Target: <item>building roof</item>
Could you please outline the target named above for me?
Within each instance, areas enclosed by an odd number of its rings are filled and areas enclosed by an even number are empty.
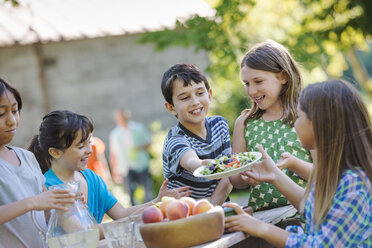
[[[177,19],[181,20],[196,14],[203,16],[213,15],[213,11],[205,1],[201,0],[18,0],[19,6],[12,6],[10,1],[0,0],[0,46],[11,46],[17,44],[23,45],[38,42],[57,42],[63,40],[71,40],[137,33],[159,30],[173,27]]]

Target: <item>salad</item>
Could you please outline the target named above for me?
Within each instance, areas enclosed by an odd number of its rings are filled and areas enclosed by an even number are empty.
[[[256,158],[257,157],[253,154],[248,152],[240,152],[242,153],[237,153],[220,157],[220,158],[216,159],[208,164],[201,172],[202,175],[209,175],[227,171],[230,170],[238,168],[247,164],[255,160]]]

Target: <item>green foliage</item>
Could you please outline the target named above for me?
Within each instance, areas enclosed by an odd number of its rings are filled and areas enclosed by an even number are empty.
[[[6,2],[11,2],[13,6],[18,6],[19,5],[19,1],[17,0],[3,0]]]
[[[196,15],[185,21],[177,21],[176,26],[173,30],[166,30],[145,34],[139,42],[153,42],[159,51],[169,46],[177,46],[194,47],[195,51],[204,50],[209,54],[210,64],[207,71],[211,77],[211,81],[214,97],[211,114],[219,114],[227,118],[231,129],[236,118],[243,109],[249,107],[249,103],[239,79],[239,66],[240,60],[246,50],[254,44],[268,38],[276,40],[286,46],[310,77],[309,81],[323,80],[324,76],[341,77],[349,65],[344,57],[343,53],[355,46],[366,49],[366,36],[372,34],[372,5],[369,0],[285,0],[281,1],[269,0],[262,1],[252,0],[239,1],[235,0],[209,0],[215,10],[215,15],[211,17],[203,17]],[[316,68],[320,68],[327,73],[315,75],[316,80],[313,79]]]
[[[243,109],[249,107],[250,103],[239,78],[240,60],[248,49],[254,44],[266,39],[272,39],[285,45],[299,64],[305,83],[323,80],[327,77],[341,77],[350,65],[344,56],[344,52],[356,46],[360,49],[367,49],[366,38],[372,34],[372,5],[370,0],[260,0],[206,0],[215,11],[214,16],[204,17],[196,15],[184,21],[177,21],[174,29],[144,34],[138,42],[143,43],[152,42],[157,50],[162,50],[170,46],[194,47],[196,53],[201,50],[208,52],[210,63],[207,71],[213,92],[213,98],[211,114],[218,114],[223,116],[228,120],[231,132],[236,118]],[[154,167],[162,165],[154,159]]]
[[[254,6],[254,1],[248,0],[238,1],[230,0],[217,3],[215,16],[213,18],[196,15],[189,19],[183,22],[177,21],[174,29],[154,32],[146,34],[140,39],[140,43],[153,42],[157,50],[162,50],[170,46],[182,46],[186,47],[193,46],[196,53],[200,50],[207,51],[210,57],[210,65],[205,71],[212,76],[211,84],[214,93],[214,97],[211,114],[219,114],[224,116],[232,126],[239,112],[247,106],[247,100],[239,82],[239,60],[245,49],[242,45],[248,41],[246,33],[241,25],[247,14],[250,8]],[[249,8],[242,8],[244,6]]]
[[[157,195],[159,191],[160,187],[164,180],[162,166],[162,152],[164,140],[166,135],[168,131],[166,130],[162,130],[161,123],[160,121],[155,121],[151,124],[150,128],[152,135],[152,143],[149,149],[149,152],[151,156],[150,167],[150,173],[152,176],[154,184],[154,194]]]

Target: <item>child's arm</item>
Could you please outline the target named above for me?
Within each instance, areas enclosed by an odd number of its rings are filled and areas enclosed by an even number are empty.
[[[247,117],[247,113],[242,113],[236,120],[233,133],[232,150],[233,153],[245,152],[247,151],[247,147],[246,142],[244,136],[244,127],[245,129],[244,122]],[[253,179],[240,174],[238,174],[230,177],[229,178],[231,184],[236,188],[241,189],[246,188],[251,185],[255,185],[260,184],[255,180],[253,180]]]
[[[285,247],[286,240],[288,240],[289,232],[285,230],[271,224],[266,223],[255,218],[245,213],[237,204],[233,203],[225,203],[224,206],[229,207],[234,209],[237,215],[233,215],[225,218],[225,229],[230,232],[237,231],[242,231],[252,236],[261,238],[265,240],[275,247]]]
[[[190,150],[186,152],[185,153],[181,158],[180,161],[180,166],[187,170],[191,172],[193,172],[198,168],[206,164],[206,160],[204,163],[203,161],[205,160],[201,160],[198,156],[194,150]]]
[[[168,179],[166,179],[163,183],[159,191],[159,193],[157,197],[152,201],[142,204],[125,208],[118,202],[106,213],[114,220],[124,218],[131,215],[140,213],[146,208],[153,205],[157,202],[161,201],[162,196],[167,196],[177,198],[177,199],[186,196],[190,196],[191,192],[188,187],[182,187],[169,190],[167,189]]]
[[[272,183],[297,209],[299,209],[301,201],[303,197],[305,191],[302,187],[298,185],[289,177],[275,165],[274,161],[271,158],[261,146],[258,147],[262,155],[263,160],[254,164],[251,168],[243,173],[247,176],[251,177],[255,180],[262,182]]]
[[[0,224],[6,223],[11,220],[32,210],[46,210],[55,209],[65,211],[69,209],[63,205],[68,204],[73,204],[75,194],[65,189],[59,189],[57,190],[49,190],[34,196],[23,199],[22,200],[5,205],[0,206]]]
[[[232,185],[230,183],[228,178],[224,178],[222,179],[221,179],[216,188],[214,192],[212,193],[211,198],[211,203],[214,205],[221,205],[223,204],[230,193],[232,189]]]
[[[287,168],[306,180],[308,180],[312,171],[313,167],[313,163],[307,162],[296,157],[287,152],[284,152],[281,156],[281,157],[277,163],[277,166],[281,169]],[[315,150],[311,150],[310,152],[313,159],[314,161],[315,155]]]
[[[244,121],[245,121],[247,117],[246,114],[242,114],[236,120],[233,132],[232,148],[232,152],[234,153],[245,152],[247,151],[247,145],[244,136]]]

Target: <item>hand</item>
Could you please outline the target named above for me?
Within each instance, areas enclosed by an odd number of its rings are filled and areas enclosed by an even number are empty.
[[[262,154],[263,161],[254,163],[250,169],[246,171],[242,172],[246,176],[251,177],[251,178],[260,182],[264,182],[273,183],[273,181],[275,181],[277,174],[278,170],[280,173],[280,169],[276,166],[274,162],[271,158],[266,152],[261,145],[259,145],[259,149]]]
[[[191,188],[189,187],[182,187],[169,190],[167,189],[167,185],[169,181],[168,177],[163,183],[159,191],[158,197],[157,197],[159,202],[163,196],[167,196],[176,198],[177,199],[178,199],[185,196],[188,196],[193,192],[189,190]]]
[[[286,168],[290,169],[291,168],[293,164],[293,160],[295,157],[288,152],[283,152],[285,153],[282,153],[280,158],[277,163],[277,167],[282,170],[282,169]]]
[[[35,210],[46,210],[55,209],[63,211],[67,211],[68,209],[68,205],[73,204],[75,197],[75,193],[70,192],[68,189],[52,189],[54,190],[49,190],[39,194],[30,198],[32,202],[32,209]]]
[[[248,184],[252,186],[255,186],[260,184],[260,182],[250,177],[245,174],[245,171],[244,171],[240,173],[240,176],[243,181]]]
[[[205,166],[207,166],[209,163],[215,161],[212,159],[203,159],[205,160],[201,160],[201,164]]]
[[[236,215],[229,216],[225,218],[225,230],[229,232],[242,231],[256,237],[260,235],[260,234],[264,228],[266,223],[263,222],[253,217],[245,212],[238,204],[229,202],[222,205],[225,207],[228,207],[234,209],[234,211],[238,214]]]
[[[87,203],[87,199],[85,199],[85,197],[83,193],[81,192],[80,191],[81,196],[81,200],[86,207],[88,208]]]

